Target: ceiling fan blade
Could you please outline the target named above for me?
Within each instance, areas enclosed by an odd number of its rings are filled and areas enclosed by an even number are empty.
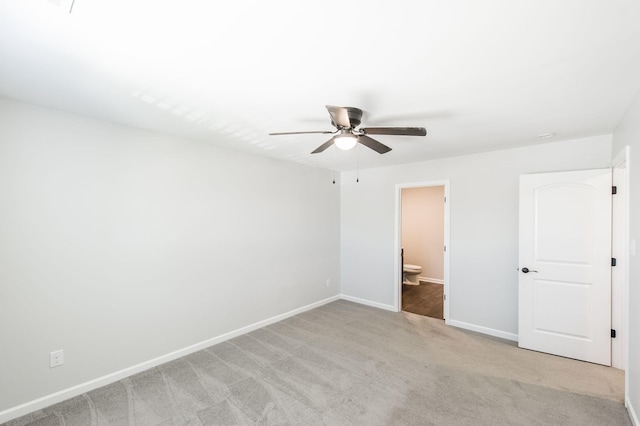
[[[321,153],[332,145],[334,144],[334,137],[328,140],[328,141],[321,145],[313,151],[312,150],[311,154]]]
[[[359,130],[366,134],[385,135],[392,135],[415,136],[425,136],[427,132],[425,128],[421,127],[369,127],[367,128],[362,128]]]
[[[359,143],[366,146],[379,153],[379,154],[383,154],[387,152],[391,151],[391,148],[365,135],[360,135],[358,138]]]
[[[333,122],[336,126],[346,128],[351,128],[351,123],[349,117],[348,111],[346,108],[337,106],[325,105],[330,115]]]
[[[269,133],[269,135],[286,135],[305,134],[331,134],[335,132],[336,131],[299,131],[297,132],[277,132]]]

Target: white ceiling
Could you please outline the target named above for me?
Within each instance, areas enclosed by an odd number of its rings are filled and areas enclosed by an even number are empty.
[[[430,0],[360,1],[338,0],[310,1],[276,0],[211,1],[199,0],[0,0],[0,95],[84,115],[338,171],[380,166],[611,133],[640,87],[640,2],[636,0]],[[330,149],[314,156],[309,153],[327,139],[327,135],[267,136],[272,131],[332,130],[325,104],[361,107],[365,112],[363,126],[424,126],[429,131],[427,137],[375,137],[394,149],[382,156],[362,146],[357,152]],[[537,134],[555,132],[556,138],[539,140]]]

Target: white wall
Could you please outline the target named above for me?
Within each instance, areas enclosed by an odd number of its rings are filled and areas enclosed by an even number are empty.
[[[640,246],[640,118],[640,95],[638,95],[618,126],[613,136],[613,142],[612,155],[617,155],[626,145],[630,146],[630,163],[626,165],[630,180],[629,195],[629,238],[636,241],[636,251]],[[627,331],[628,340],[627,377],[628,392],[626,398],[630,413],[634,416],[635,424],[639,425],[640,407],[640,312],[638,308],[640,304],[640,259],[636,255],[629,256],[629,296],[628,303],[629,327]]]
[[[422,267],[422,273],[418,276],[442,283],[444,275],[444,186],[426,186],[428,187],[406,188],[402,189],[402,217],[401,224],[402,246],[404,250],[404,263],[414,264]]]
[[[518,289],[518,176],[522,174],[566,170],[609,167],[611,156],[611,136],[598,136],[589,138],[431,161],[360,171],[360,182],[355,184],[349,173],[342,175],[341,210],[341,282],[343,294],[392,308],[394,301],[394,278],[395,184],[450,179],[450,269],[449,319],[461,323],[483,327],[500,335],[517,333]]]
[[[254,323],[339,294],[339,185],[331,185],[332,173],[148,132],[83,118],[0,98],[0,411],[135,365]],[[65,349],[65,365],[49,370],[49,351]]]

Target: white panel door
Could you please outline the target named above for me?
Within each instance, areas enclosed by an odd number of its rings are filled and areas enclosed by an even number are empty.
[[[519,261],[519,346],[525,348],[605,365],[611,365],[611,199],[612,178],[610,169],[526,175],[520,176]]]

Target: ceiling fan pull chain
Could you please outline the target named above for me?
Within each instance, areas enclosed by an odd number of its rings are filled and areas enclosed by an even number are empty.
[[[361,144],[357,144],[356,147],[356,183],[359,183],[359,145]]]
[[[333,162],[335,166],[336,160],[336,148],[334,143],[333,148]],[[336,170],[333,170],[333,184],[337,183],[336,182]]]

